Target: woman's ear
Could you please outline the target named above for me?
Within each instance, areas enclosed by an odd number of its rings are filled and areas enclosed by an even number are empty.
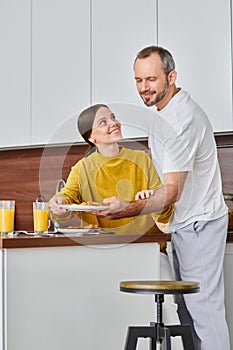
[[[91,135],[88,140],[92,143],[95,144],[96,142],[96,141]]]

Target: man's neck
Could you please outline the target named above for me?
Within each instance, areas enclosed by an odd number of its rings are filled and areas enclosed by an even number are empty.
[[[177,88],[175,84],[174,84],[169,88],[168,92],[164,98],[160,102],[156,104],[157,110],[159,111],[163,109],[168,104],[175,94],[177,94],[180,90],[180,88]]]

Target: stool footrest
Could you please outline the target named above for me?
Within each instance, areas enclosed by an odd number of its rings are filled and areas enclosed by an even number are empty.
[[[128,328],[125,346],[124,350],[136,350],[138,338],[151,338],[151,350],[156,350],[156,343],[163,343],[163,349],[167,350],[171,350],[171,342],[170,337],[181,336],[183,341],[184,349],[195,350],[193,342],[191,329],[190,325],[166,325],[155,323],[153,326],[133,326]]]

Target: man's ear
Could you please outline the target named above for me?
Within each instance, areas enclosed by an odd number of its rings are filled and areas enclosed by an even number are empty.
[[[173,85],[175,83],[177,76],[177,72],[174,70],[172,70],[168,75],[168,79],[169,85]]]

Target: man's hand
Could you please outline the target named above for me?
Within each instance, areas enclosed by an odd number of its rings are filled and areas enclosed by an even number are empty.
[[[107,209],[103,211],[92,211],[91,214],[106,218],[107,219],[116,219],[121,218],[125,216],[124,211],[127,207],[129,204],[129,203],[117,197],[113,196],[114,197],[106,198],[103,201],[104,206],[105,205],[109,205],[108,209]]]
[[[144,210],[146,204],[146,200],[140,200],[140,199],[134,202],[128,202],[116,197],[110,197],[112,198],[107,198],[103,200],[103,204],[109,205],[109,208],[103,211],[98,211],[90,212],[93,214],[110,220],[114,219],[118,219],[127,217],[131,217],[143,214],[143,210]]]

